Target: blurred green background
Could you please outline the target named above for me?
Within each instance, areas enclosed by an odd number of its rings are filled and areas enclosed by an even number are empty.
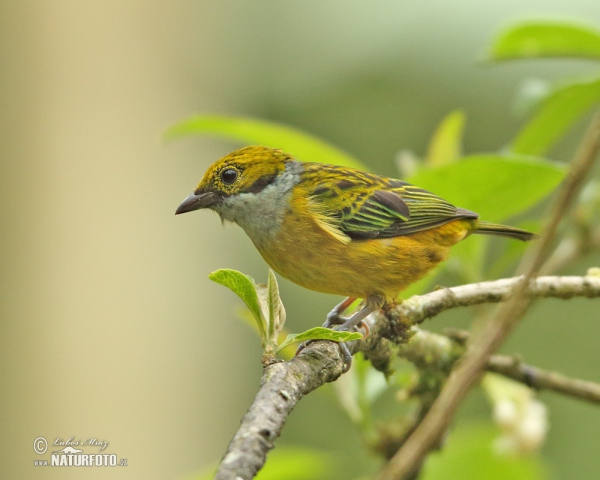
[[[261,372],[259,339],[234,315],[238,299],[206,277],[217,268],[236,268],[265,282],[267,268],[239,227],[220,227],[218,216],[206,212],[175,218],[174,210],[213,161],[239,145],[198,137],[166,145],[159,140],[163,129],[194,112],[259,116],[303,128],[339,145],[382,174],[397,175],[394,158],[404,148],[423,154],[435,126],[449,111],[462,107],[468,116],[464,150],[469,153],[501,149],[525,120],[515,99],[520,89],[593,72],[593,66],[581,61],[535,61],[493,66],[477,62],[494,32],[517,19],[551,16],[600,24],[600,3],[596,0],[361,2],[194,1],[22,2],[6,0],[0,3],[1,199],[1,416],[0,477],[13,479],[114,478],[183,479],[216,465],[257,389]],[[600,380],[598,302],[552,300],[537,304],[503,350],[521,353],[531,363],[590,380]],[[556,478],[598,479],[600,411],[589,405],[550,394],[540,395],[550,408],[551,430],[543,454]],[[305,445],[324,449],[356,475],[374,470],[378,461],[362,451],[360,438],[336,405],[330,391],[312,393],[294,411],[277,445]],[[127,468],[34,468],[33,439],[101,438],[111,443],[106,451],[128,459]],[[289,326],[297,332],[320,323],[337,298],[310,292],[280,280]],[[489,418],[489,410],[480,392],[473,393],[459,418]],[[428,327],[466,326],[463,311],[437,317]],[[578,135],[577,131],[554,149],[552,158],[568,160]],[[595,253],[565,272],[580,274],[600,260]]]

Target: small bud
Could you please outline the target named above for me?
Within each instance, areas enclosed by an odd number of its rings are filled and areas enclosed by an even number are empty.
[[[520,446],[520,451],[525,453],[534,452],[540,448],[544,441],[548,430],[547,407],[537,400],[532,400],[525,406],[525,410],[523,413],[523,417],[515,433],[518,439]]]
[[[502,430],[510,430],[514,429],[519,420],[519,414],[517,410],[516,405],[512,400],[501,400],[494,405],[493,414],[494,419]]]
[[[395,161],[399,174],[399,178],[406,178],[411,176],[415,174],[422,164],[422,162],[415,153],[409,150],[400,150],[396,155]]]
[[[598,267],[591,267],[587,270],[586,275],[586,276],[599,277],[600,277],[600,268]]]
[[[494,442],[494,448],[498,453],[505,454],[521,455],[536,452],[542,446],[549,428],[548,413],[546,406],[534,397],[534,392],[528,388],[511,380],[488,373],[484,379],[483,384],[493,406],[493,418],[498,425],[502,433]]]

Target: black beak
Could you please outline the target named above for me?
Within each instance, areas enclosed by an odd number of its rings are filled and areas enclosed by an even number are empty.
[[[208,207],[216,202],[217,198],[216,193],[210,192],[198,193],[200,194],[193,193],[189,196],[180,204],[175,213],[176,215],[189,212],[200,209]]]

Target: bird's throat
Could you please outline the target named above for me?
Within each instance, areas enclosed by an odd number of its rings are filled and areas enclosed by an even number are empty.
[[[291,161],[286,165],[285,171],[266,187],[256,193],[250,192],[244,192],[226,198],[217,210],[223,220],[237,223],[246,233],[257,246],[261,245],[272,240],[277,234],[283,221],[285,214],[288,210],[293,188],[298,183],[302,166],[299,162]]]

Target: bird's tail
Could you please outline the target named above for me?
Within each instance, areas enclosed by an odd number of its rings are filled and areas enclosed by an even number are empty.
[[[479,220],[477,228],[473,233],[478,234],[503,236],[513,238],[523,241],[529,241],[538,237],[538,235],[518,228]]]

